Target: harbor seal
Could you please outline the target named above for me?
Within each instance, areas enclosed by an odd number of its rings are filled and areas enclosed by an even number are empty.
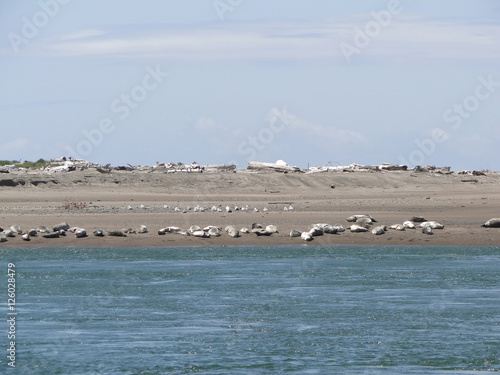
[[[413,221],[405,221],[404,223],[403,221],[403,226],[408,229],[416,229],[415,225]]]
[[[104,237],[104,232],[102,230],[98,229],[93,232],[94,236],[100,237]]]
[[[335,234],[337,233],[337,229],[333,226],[329,224],[323,223],[316,223],[318,224],[313,224],[312,227],[315,227],[320,229],[324,232],[323,233],[331,234]]]
[[[200,231],[196,231],[192,233],[192,236],[202,238],[208,238],[211,236],[208,233],[202,230]]]
[[[323,228],[323,232],[327,234],[337,234],[337,229],[335,228],[331,225],[327,225]]]
[[[274,225],[267,225],[265,229],[267,232],[274,233],[278,233],[278,230],[276,226]]]
[[[433,230],[431,226],[426,226],[422,228],[422,233],[426,234],[431,235],[433,234]]]
[[[301,233],[301,236],[300,236],[302,240],[307,241],[308,241],[308,242],[313,240],[314,239],[309,232],[305,232]]]
[[[430,227],[433,229],[443,229],[444,227],[445,226],[436,221],[427,221],[420,224],[420,228],[429,227]]]
[[[358,215],[353,215],[347,218],[346,220],[349,222],[358,222],[359,219],[370,219],[372,223],[373,222],[377,222],[376,220],[369,215],[363,214],[356,214]]]
[[[219,228],[217,227],[212,226],[208,231],[208,235],[211,237],[217,237],[221,236],[221,232]]]
[[[15,233],[12,229],[8,228],[10,229],[3,230],[5,231],[3,232],[6,237],[12,237],[10,238],[16,237],[15,234]]]
[[[390,226],[389,225],[389,229],[391,229],[400,231],[404,231],[405,230],[405,226],[401,224],[394,224]]]
[[[336,230],[337,233],[345,232],[345,228],[341,225],[335,225],[333,226],[334,230]]]
[[[23,232],[20,226],[16,224],[16,225],[11,226],[10,228],[13,232],[18,234],[22,234]]]
[[[371,218],[365,217],[361,217],[356,219],[355,223],[361,225],[366,224],[364,225],[369,225],[373,224],[373,222]]]
[[[317,227],[314,227],[307,232],[313,237],[322,236],[324,233],[322,229]]]
[[[355,225],[351,225],[350,230],[351,232],[355,233],[360,232],[364,232],[368,231],[368,229],[362,226],[357,225],[353,224]]]
[[[188,231],[191,233],[195,232],[196,231],[200,231],[203,229],[200,226],[196,225],[192,225],[189,229]]]
[[[424,217],[420,216],[414,216],[409,220],[415,223],[419,223],[427,221]]]
[[[240,237],[239,231],[234,227],[232,227],[228,229],[227,232],[230,237],[235,238]]]
[[[183,229],[179,227],[176,227],[173,226],[164,228],[158,230],[158,234],[160,235],[164,235],[167,233],[174,233],[183,231]]]
[[[291,237],[300,237],[302,233],[302,232],[299,231],[295,229],[293,229],[292,231],[291,229],[290,236]]]
[[[499,228],[500,228],[500,218],[493,218],[489,220],[480,226],[484,227]]]
[[[37,231],[40,233],[48,233],[50,232],[48,228],[44,226],[40,225],[42,226],[38,226],[37,229]]]
[[[207,232],[214,228],[220,231],[222,229],[216,226],[210,225],[208,227],[207,225],[204,229],[203,227],[203,231]]]
[[[122,230],[110,230],[112,231],[108,231],[108,236],[119,237],[127,237],[126,233]]]
[[[87,237],[87,233],[85,229],[81,228],[77,228],[75,231],[75,234],[76,238],[80,238]]]
[[[385,226],[378,226],[374,228],[373,228],[371,232],[375,235],[381,235],[385,233]]]
[[[64,231],[68,231],[70,228],[70,226],[65,222],[61,222],[63,223],[58,224],[53,227],[53,232],[64,230]]]

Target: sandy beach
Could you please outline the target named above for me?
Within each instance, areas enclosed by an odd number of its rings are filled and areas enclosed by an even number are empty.
[[[245,171],[214,173],[167,173],[147,171],[114,171],[102,173],[93,168],[68,172],[15,171],[0,175],[0,227],[5,229],[17,224],[25,231],[41,225],[51,228],[58,223],[66,222],[72,227],[84,227],[90,236],[77,239],[73,233],[54,239],[42,238],[40,234],[29,241],[23,241],[20,234],[1,243],[0,247],[23,246],[39,247],[60,246],[207,246],[288,245],[307,244],[302,239],[289,237],[290,230],[308,231],[314,223],[340,224],[347,228],[345,232],[315,237],[310,245],[350,244],[361,245],[500,245],[500,228],[484,228],[480,225],[494,217],[500,217],[500,174],[491,172],[484,176],[476,176],[407,171],[347,172],[338,171],[311,174],[295,173],[250,173]],[[376,224],[387,225],[402,223],[415,215],[444,224],[444,229],[434,231],[433,235],[423,234],[420,229],[398,231],[389,229],[384,235],[376,236],[369,232],[351,234],[346,218],[355,214],[367,214],[378,220]],[[201,238],[170,233],[158,236],[158,229],[176,225],[187,231],[191,225],[207,226],[212,225],[223,228],[221,237]],[[223,230],[228,225],[251,228],[252,223],[275,224],[280,232],[269,236],[242,233],[240,238],[231,238]],[[129,234],[125,237],[96,237],[91,233],[97,229],[106,231],[130,228],[137,230],[140,225],[147,225],[148,233]],[[208,208],[203,212],[194,212],[192,208],[199,205]],[[211,211],[212,206],[220,207],[222,212]],[[248,206],[248,211],[233,209]],[[233,208],[231,213],[226,212],[225,206]],[[177,206],[181,212],[173,211]],[[283,210],[292,206],[293,210]]]

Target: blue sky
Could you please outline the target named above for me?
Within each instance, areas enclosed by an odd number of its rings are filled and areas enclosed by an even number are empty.
[[[0,159],[32,159],[71,156],[114,165],[163,162],[234,163],[243,168],[249,160],[270,161],[282,159],[296,166],[360,163],[364,164],[395,163],[448,166],[454,169],[500,169],[498,154],[500,143],[500,4],[495,0],[470,1],[452,0],[430,1],[405,0],[373,1],[240,0],[126,1],[69,0],[5,1],[0,2]]]

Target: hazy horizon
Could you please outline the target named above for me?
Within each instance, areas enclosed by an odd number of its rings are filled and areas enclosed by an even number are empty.
[[[300,167],[353,163],[451,166],[453,170],[500,170],[500,161],[496,157],[500,143],[500,113],[497,109],[500,98],[500,3],[490,0],[478,2],[444,0],[439,2],[402,0],[343,2],[293,0],[247,1],[243,0],[127,1],[64,0],[10,1],[0,3],[0,107],[1,119],[0,160],[34,160],[73,156],[101,164],[126,165],[153,165],[157,162],[235,163],[241,169],[251,160],[273,162],[279,159]]]

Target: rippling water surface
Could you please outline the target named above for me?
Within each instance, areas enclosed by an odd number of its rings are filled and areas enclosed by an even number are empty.
[[[7,262],[15,263],[17,273],[16,369],[8,368],[5,354],[0,359],[0,373],[39,374],[269,374],[291,373],[310,374],[474,374],[500,371],[500,247],[467,247],[297,246],[292,247],[162,248],[106,248],[0,249],[0,266],[5,270],[2,315],[7,317]],[[6,317],[1,326],[0,345],[8,346]]]

